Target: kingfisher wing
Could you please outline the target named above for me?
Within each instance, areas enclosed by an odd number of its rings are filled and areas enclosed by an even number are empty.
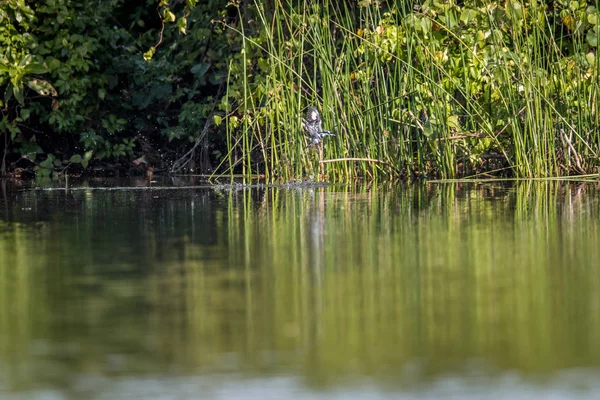
[[[313,137],[311,143],[306,147],[309,148],[312,146],[317,145],[321,142],[321,139],[318,137]]]
[[[320,119],[319,118],[316,122],[315,120],[315,130],[320,134],[322,131],[322,123]]]

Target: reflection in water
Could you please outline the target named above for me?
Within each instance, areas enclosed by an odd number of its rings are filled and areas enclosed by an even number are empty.
[[[502,390],[509,381],[526,393],[533,384],[539,396],[573,397],[568,384],[574,379],[582,397],[599,392],[593,378],[600,369],[600,334],[599,213],[599,185],[525,182],[517,185],[486,184],[474,185],[455,184],[384,188],[342,188],[217,190],[212,188],[137,190],[17,190],[3,185],[0,208],[0,393],[30,396],[39,389],[88,398],[149,397],[142,394],[148,380],[165,387],[204,388],[208,378],[220,382],[213,395],[227,398],[220,391],[225,385],[244,398],[246,384],[269,387],[287,383],[271,395],[302,398],[328,395],[343,397],[400,397],[418,393],[426,399],[457,395],[465,397]],[[438,389],[452,384],[455,392]]]

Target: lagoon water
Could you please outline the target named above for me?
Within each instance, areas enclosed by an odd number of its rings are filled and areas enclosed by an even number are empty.
[[[388,187],[356,186],[241,188],[170,183],[149,189],[138,182],[82,181],[68,188],[2,181],[0,196],[0,398],[13,400],[126,399],[600,399],[600,184],[542,182],[408,185]]]

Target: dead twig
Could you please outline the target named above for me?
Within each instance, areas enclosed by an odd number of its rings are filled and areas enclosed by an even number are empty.
[[[581,163],[581,158],[575,149],[570,139],[567,135],[565,131],[561,127],[560,131],[562,134],[563,138],[566,143],[568,147],[568,152],[573,154],[573,156],[575,163],[576,170],[581,174],[585,174],[587,172],[582,168]]]
[[[4,146],[2,160],[0,170],[0,176],[4,177],[5,175],[6,177],[6,159],[8,151],[8,143],[9,145],[8,136],[9,132],[5,132],[3,133],[5,141]]]
[[[436,138],[436,140],[443,141],[452,140],[456,140],[473,137],[476,138],[484,138],[488,136],[485,134],[480,134],[474,133],[472,134],[468,134],[452,135],[454,136]]]
[[[159,16],[159,18],[161,22],[161,30],[159,36],[159,40],[154,47],[154,49],[158,48],[158,46],[160,46],[163,40],[163,36],[165,27],[165,23],[163,18],[161,15],[158,6],[156,10]]]
[[[174,162],[170,170],[171,174],[177,173],[181,170],[186,167],[193,158],[194,152],[196,148],[200,145],[204,138],[208,133],[213,123],[213,115],[211,112],[208,116],[203,129],[201,133],[196,140],[192,148],[182,156]]]

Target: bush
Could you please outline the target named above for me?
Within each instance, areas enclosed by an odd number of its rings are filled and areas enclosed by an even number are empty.
[[[1,129],[11,143],[4,149],[13,167],[25,160],[36,163],[52,154],[53,165],[68,165],[78,160],[105,161],[121,161],[127,166],[135,150],[140,150],[163,155],[154,160],[159,166],[178,156],[178,149],[195,139],[209,114],[226,76],[227,54],[232,45],[232,35],[222,35],[221,26],[210,21],[226,17],[226,1],[211,1],[195,6],[196,1],[176,2],[169,8],[164,2],[111,0],[91,4],[67,0],[52,0],[38,1],[9,0],[0,5],[0,88],[3,92]],[[146,146],[136,147],[137,141]]]

